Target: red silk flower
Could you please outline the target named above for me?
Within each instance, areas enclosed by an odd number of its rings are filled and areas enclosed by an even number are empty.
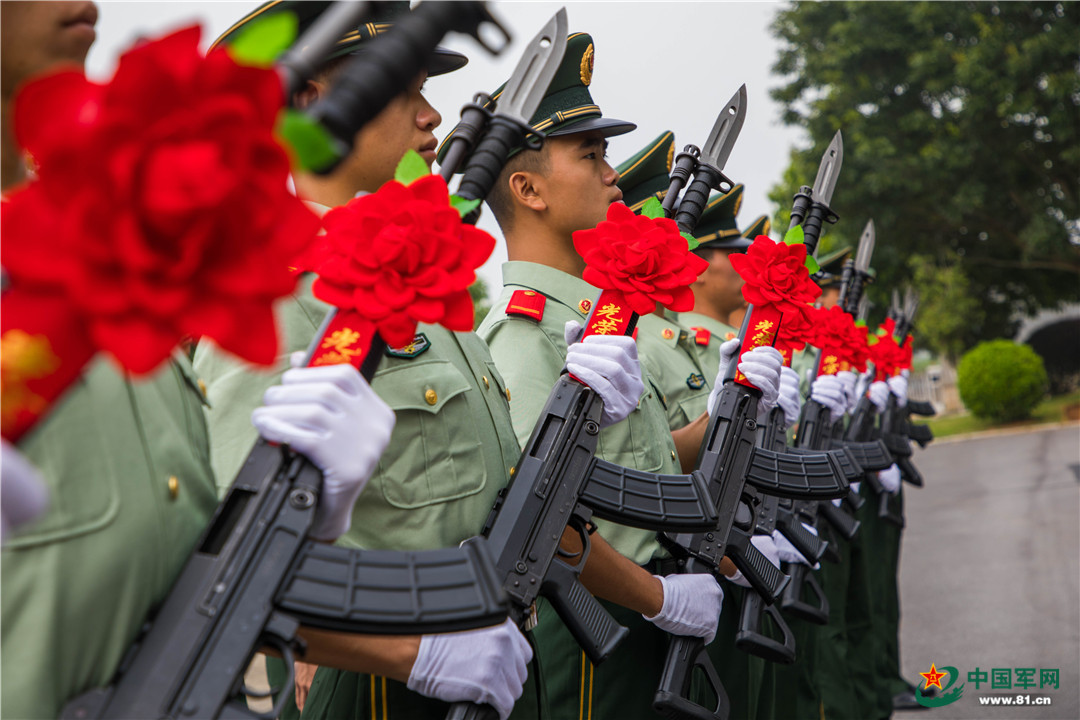
[[[904,351],[897,344],[891,333],[876,335],[876,341],[869,345],[869,358],[875,365],[877,379],[882,380],[889,376],[897,373],[904,362]]]
[[[586,264],[582,279],[601,290],[612,290],[621,293],[635,313],[644,315],[654,311],[657,303],[675,311],[688,311],[693,308],[694,298],[689,286],[708,265],[706,261],[690,252],[687,241],[681,234],[674,220],[637,215],[622,203],[612,203],[605,219],[594,228],[573,232],[574,246]]]
[[[782,330],[782,337],[799,338],[805,341],[810,328],[812,304],[821,293],[820,289],[810,278],[805,265],[806,249],[804,244],[777,243],[766,236],[759,234],[745,254],[732,254],[729,258],[734,269],[744,280],[742,291],[744,299],[749,303],[756,306],[772,305],[783,313],[781,328],[788,326],[788,330]]]
[[[123,366],[139,374],[153,370],[185,336],[210,336],[225,349],[257,363],[271,364],[278,350],[271,301],[292,291],[296,280],[287,267],[318,231],[318,218],[287,190],[289,160],[272,133],[283,100],[280,80],[273,70],[239,66],[223,51],[199,53],[200,28],[193,26],[123,54],[112,82],[104,85],[89,82],[81,72],[68,71],[36,79],[20,90],[13,115],[16,140],[35,157],[39,177],[13,193],[2,210],[3,262],[15,291],[66,300],[94,347],[111,352]]]
[[[848,363],[858,370],[864,370],[867,357],[866,342],[866,327],[857,326],[850,314],[844,312],[839,305],[831,308],[818,308],[813,310],[812,318],[813,332],[809,340],[812,345],[835,354],[839,361]]]
[[[475,279],[475,269],[488,260],[496,241],[487,233],[463,222],[457,210],[451,207],[446,182],[437,175],[427,175],[407,185],[390,180],[375,193],[353,199],[346,205],[329,211],[324,218],[325,233],[308,266],[319,275],[313,286],[315,296],[343,310],[352,310],[375,324],[380,335],[391,346],[404,346],[413,339],[417,322],[438,323],[452,330],[469,331],[473,326],[473,305],[467,288]]]

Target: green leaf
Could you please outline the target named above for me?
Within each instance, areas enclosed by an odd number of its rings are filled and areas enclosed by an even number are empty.
[[[311,171],[330,166],[340,158],[336,148],[338,143],[326,130],[322,125],[307,115],[295,109],[287,109],[278,118],[277,135],[292,148],[295,162],[304,170]]]
[[[237,38],[230,44],[228,49],[232,58],[239,64],[260,67],[268,67],[296,40],[298,29],[298,22],[295,14],[291,12],[280,12],[271,14],[252,23],[238,34]]]
[[[865,320],[858,320],[853,324],[857,327],[867,327],[867,324]]]
[[[480,199],[467,200],[457,195],[450,195],[450,205],[458,211],[459,215],[463,218],[480,204]]]
[[[700,242],[690,234],[686,232],[681,232],[682,237],[686,239],[688,243],[689,249],[691,251],[695,250],[700,244]]]
[[[653,197],[647,200],[641,208],[640,213],[642,216],[655,219],[666,217],[659,198]]]
[[[820,267],[818,263],[814,257],[808,254],[805,261],[805,266],[810,274],[816,273],[820,271]]]
[[[430,170],[421,156],[414,150],[410,149],[405,154],[396,169],[394,179],[398,182],[404,185],[408,185],[420,178],[430,174]]]
[[[801,225],[796,225],[788,230],[784,238],[784,243],[788,245],[800,244],[804,244],[804,232]]]

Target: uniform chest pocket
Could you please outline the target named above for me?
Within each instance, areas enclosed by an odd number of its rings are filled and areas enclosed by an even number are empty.
[[[376,376],[373,387],[379,395],[394,411],[397,418],[390,445],[380,461],[377,476],[373,479],[390,505],[407,509],[423,507],[475,494],[485,487],[485,465],[472,412],[482,408],[482,399],[476,396],[477,391],[451,362],[443,360],[419,361],[413,360],[382,372]]]
[[[668,450],[670,434],[662,400],[662,394],[648,378],[645,383],[645,390],[635,410],[623,421],[604,429],[600,436],[599,454],[606,460],[624,466],[649,472],[668,471],[665,467],[665,454]]]

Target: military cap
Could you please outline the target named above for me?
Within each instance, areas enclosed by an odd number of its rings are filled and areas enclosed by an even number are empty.
[[[752,241],[745,237],[737,227],[736,218],[741,206],[744,186],[737,183],[728,193],[715,195],[708,201],[694,232],[695,237],[699,242],[699,248],[712,248],[739,251],[747,250]]]
[[[601,131],[605,138],[628,133],[637,127],[634,123],[603,117],[599,106],[594,103],[588,88],[592,81],[595,51],[592,37],[586,33],[575,33],[568,36],[567,45],[562,61],[536,111],[529,121],[530,126],[550,137],[590,131]],[[456,133],[456,126],[441,143],[437,155],[438,162],[443,162],[449,139]],[[504,82],[491,96],[497,110],[497,102],[505,87]]]
[[[762,235],[769,236],[771,229],[771,221],[767,215],[762,215],[755,220],[741,235],[753,241],[757,236]]]
[[[844,262],[853,249],[850,245],[846,245],[829,253],[818,259],[820,270],[813,278],[818,285],[823,288],[839,285],[841,281]]]
[[[654,197],[662,201],[666,195],[670,182],[669,178],[674,152],[674,134],[670,131],[665,131],[643,149],[617,167],[620,177],[617,185],[623,193],[623,202],[635,212],[639,211],[647,200]]]
[[[222,44],[229,44],[253,21],[275,13],[289,11],[296,15],[298,22],[298,37],[302,35],[333,2],[322,0],[271,0],[260,5],[234,24],[211,44],[210,50]],[[409,1],[371,2],[372,11],[365,22],[343,36],[326,60],[330,60],[360,51],[365,42],[389,30],[393,25],[393,20],[409,13]],[[463,67],[468,61],[467,57],[455,51],[437,47],[428,65],[428,76],[444,74]]]

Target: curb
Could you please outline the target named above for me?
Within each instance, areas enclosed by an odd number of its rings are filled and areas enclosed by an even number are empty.
[[[975,432],[947,436],[939,439],[935,438],[932,444],[937,445],[999,436],[1027,434],[1060,429],[1070,427],[1080,428],[1080,420],[1075,421],[1063,421],[1056,423],[1047,423],[1029,426],[1010,428],[998,428]]]

